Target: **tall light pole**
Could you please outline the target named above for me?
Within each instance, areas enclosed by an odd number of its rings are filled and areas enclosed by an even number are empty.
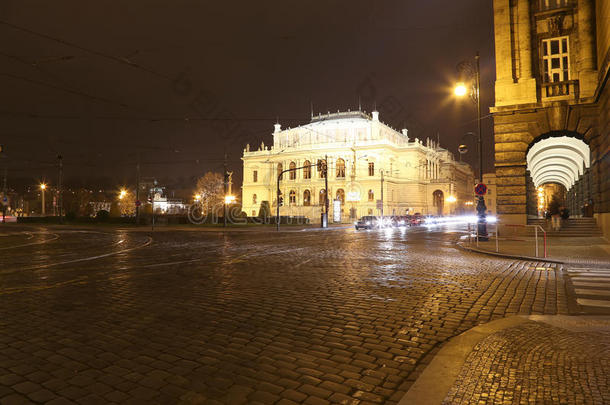
[[[41,202],[42,208],[41,212],[42,216],[45,216],[46,212],[45,211],[45,196],[46,184],[42,183],[41,185],[40,183],[41,195]]]
[[[465,96],[469,93],[472,100],[475,102],[477,110],[479,166],[479,182],[483,182],[483,167],[482,163],[483,159],[482,144],[481,104],[480,95],[480,57],[478,51],[475,56],[474,64],[472,61],[464,61],[457,65],[458,71],[464,76],[472,81],[470,91],[464,81],[457,83],[454,92],[456,96],[461,97]],[[476,209],[478,217],[478,234],[480,240],[487,240],[488,236],[486,226],[486,207],[483,195],[479,195]]]
[[[59,224],[63,223],[63,214],[62,210],[63,208],[62,187],[63,165],[62,155],[58,155],[57,157],[58,161],[58,186],[57,190],[58,196],[58,201],[57,201],[59,216]]]

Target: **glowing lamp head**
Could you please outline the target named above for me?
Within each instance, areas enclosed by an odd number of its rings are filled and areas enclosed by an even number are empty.
[[[452,195],[448,196],[450,197],[447,197],[446,201],[450,203],[453,203],[457,201],[456,197]]]
[[[199,194],[195,194],[194,196],[194,200],[197,201],[201,200],[201,195]]]
[[[119,193],[119,199],[123,199],[127,194],[127,191],[125,189],[121,189]]]
[[[226,195],[228,196],[225,196],[225,204],[230,204],[234,202],[235,200],[235,196],[230,195]]]
[[[46,188],[46,184],[42,183],[44,184],[40,184],[40,188],[41,190],[45,190]]]
[[[458,83],[457,83],[454,89],[454,94],[459,97],[462,97],[466,95],[467,93],[467,88],[465,84],[466,83],[460,82]]]

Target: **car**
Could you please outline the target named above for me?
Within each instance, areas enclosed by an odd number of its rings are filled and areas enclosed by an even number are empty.
[[[362,216],[355,224],[355,228],[356,230],[363,229],[371,229],[374,227],[378,226],[378,222],[377,217],[373,216]]]
[[[411,218],[411,224],[412,226],[416,226],[421,225],[424,221],[424,217],[419,213],[415,213]]]
[[[407,215],[403,216],[395,216],[394,219],[394,226],[399,227],[411,226],[409,216],[405,216]]]

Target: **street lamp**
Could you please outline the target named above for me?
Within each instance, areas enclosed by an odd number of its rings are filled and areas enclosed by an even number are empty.
[[[227,206],[234,202],[235,200],[235,196],[231,195],[226,195],[224,199],[224,212],[223,217],[224,225],[222,226],[226,227],[227,225]]]
[[[471,88],[470,95],[472,100],[475,104],[477,109],[478,137],[479,167],[479,181],[483,182],[482,149],[481,111],[480,92],[480,57],[477,51],[474,61],[463,61],[456,67],[463,77],[469,78],[471,82]],[[479,240],[488,240],[488,236],[486,226],[486,209],[484,197],[480,194],[476,207],[478,218],[478,234]],[[454,94],[459,97],[462,97],[469,93],[465,82],[458,82],[454,90]]]
[[[125,189],[121,189],[119,193],[118,199],[119,198],[121,201],[125,196],[126,198],[127,192]]]
[[[42,215],[45,216],[45,196],[46,184],[42,183],[40,185],[42,200]]]

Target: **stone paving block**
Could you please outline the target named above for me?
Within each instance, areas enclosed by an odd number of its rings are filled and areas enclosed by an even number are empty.
[[[44,388],[37,391],[28,394],[28,397],[33,401],[40,403],[44,403],[49,401],[57,397],[57,395],[52,392]]]

